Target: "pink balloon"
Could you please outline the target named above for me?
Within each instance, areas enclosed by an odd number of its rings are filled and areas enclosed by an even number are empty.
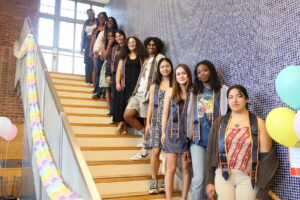
[[[17,133],[17,127],[14,125],[13,124],[9,132],[4,136],[3,137],[6,141],[10,141],[14,139],[16,137]]]
[[[295,116],[294,119],[294,131],[295,131],[298,138],[300,141],[300,109]]]

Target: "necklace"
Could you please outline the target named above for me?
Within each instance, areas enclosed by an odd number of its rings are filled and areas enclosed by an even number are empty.
[[[239,124],[235,124],[235,128],[239,128]]]

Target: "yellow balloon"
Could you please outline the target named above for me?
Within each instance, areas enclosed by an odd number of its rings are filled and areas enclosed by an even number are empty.
[[[293,111],[287,108],[279,107],[280,108],[273,109],[268,115],[266,119],[266,127],[269,134],[276,142],[285,146],[290,147],[294,146],[298,140],[293,126],[295,114]]]

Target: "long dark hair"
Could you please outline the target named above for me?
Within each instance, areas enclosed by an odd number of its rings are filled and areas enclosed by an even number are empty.
[[[113,23],[114,24],[112,29],[115,30],[119,29],[118,28],[118,25],[116,19],[113,17],[108,17],[106,21],[108,22],[109,19],[112,19]],[[108,29],[107,22],[105,26],[105,31],[109,30]]]
[[[232,89],[236,89],[242,94],[243,94],[246,100],[249,100],[249,96],[247,92],[246,88],[241,85],[234,85],[229,87],[226,95],[226,96],[228,100],[229,93]],[[249,103],[246,103],[246,109],[249,110]],[[228,104],[228,106],[227,113],[231,112],[231,110],[229,106]]]
[[[113,30],[108,30],[105,35],[105,39],[104,44],[105,44],[105,48],[106,50],[109,42],[108,38],[108,34],[111,33],[113,34],[113,37],[115,37],[115,31]],[[112,47],[116,44],[116,40],[112,45]]]
[[[131,36],[126,39],[125,45],[123,45],[122,52],[122,59],[125,59],[130,53],[130,51],[128,47],[128,43],[131,38],[135,40],[136,42],[136,53],[139,58],[143,60],[147,57],[148,57],[148,54],[144,46],[138,38],[134,36]]]
[[[160,84],[162,80],[162,75],[160,71],[160,67],[162,62],[165,61],[169,63],[171,67],[171,71],[169,77],[169,86],[171,87],[173,83],[173,66],[172,61],[168,58],[163,58],[159,60],[157,69],[157,73],[156,78],[154,82],[155,84],[160,85]]]
[[[97,16],[97,21],[96,21],[97,23],[97,27],[100,26],[99,21],[98,23],[98,18],[100,18],[100,15],[104,15],[104,16],[106,20],[105,19],[105,24],[104,24],[106,27],[106,23],[108,18],[106,17],[108,17],[106,13],[107,12],[100,12]]]
[[[190,69],[187,65],[183,64],[179,64],[175,69],[174,77],[173,81],[172,92],[172,99],[173,99],[178,103],[184,100],[182,99],[181,98],[181,92],[182,94],[181,88],[179,84],[176,79],[176,72],[178,68],[183,68],[186,73],[187,73],[188,77],[188,82],[186,86],[187,93],[192,86],[192,74]]]
[[[210,72],[210,77],[209,81],[211,89],[216,92],[221,88],[221,83],[218,75],[214,65],[210,61],[206,60],[204,60],[196,64],[194,71],[194,84],[193,93],[196,94],[201,93],[204,87],[203,83],[197,78],[197,69],[200,65],[204,65],[207,66]]]

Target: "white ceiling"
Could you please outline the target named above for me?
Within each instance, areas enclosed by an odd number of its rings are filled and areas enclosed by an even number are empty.
[[[89,1],[98,3],[103,4],[109,4],[107,3],[111,0],[87,0]]]

